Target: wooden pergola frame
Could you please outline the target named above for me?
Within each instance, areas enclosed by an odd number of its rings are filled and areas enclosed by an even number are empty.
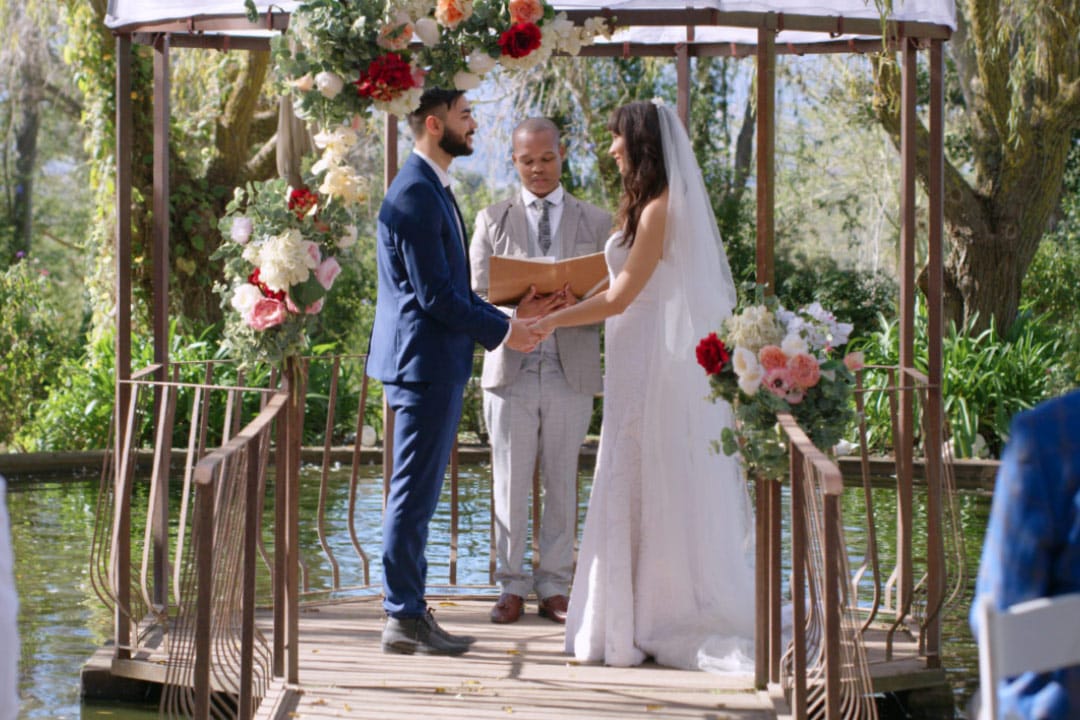
[[[901,148],[900,349],[901,387],[923,377],[914,367],[916,272],[916,63],[919,50],[929,53],[928,244],[927,286],[928,334],[927,402],[924,408],[928,525],[928,597],[933,601],[944,596],[944,550],[942,542],[942,341],[944,124],[943,45],[951,30],[939,24],[768,13],[726,13],[715,10],[686,8],[618,11],[619,26],[685,26],[687,42],[671,44],[603,44],[582,48],[582,56],[664,56],[676,58],[678,110],[685,123],[690,101],[689,59],[710,56],[754,57],[757,65],[756,102],[757,281],[773,285],[775,186],[775,72],[777,55],[876,51],[882,48],[882,32],[890,48],[899,52],[902,77]],[[154,48],[154,125],[152,258],[154,358],[157,380],[166,381],[168,362],[168,313],[170,54],[172,48],[265,50],[267,37],[229,34],[287,30],[287,13],[265,13],[253,24],[241,15],[209,16],[113,28],[116,39],[116,382],[115,397],[117,438],[126,426],[131,386],[132,214],[132,43],[148,45]],[[913,596],[912,522],[915,415],[913,392],[902,392],[895,449],[898,463],[899,567],[898,607],[910,607]],[[766,668],[767,644],[779,645],[780,621],[778,607],[774,617],[759,618],[757,684],[778,680],[778,664]],[[155,601],[165,602],[166,493],[161,493],[154,511],[160,536],[155,538]],[[757,45],[695,42],[695,28],[717,25],[757,29]],[[941,628],[937,610],[930,608],[926,637],[927,665],[940,667]],[[385,134],[387,183],[397,171],[397,121],[388,117]],[[775,35],[782,30],[811,31],[832,37],[819,44],[777,44]],[[757,500],[759,531],[764,517],[780,518],[779,485]],[[124,542],[116,560],[118,589],[129,587],[130,548]],[[130,629],[117,610],[117,656],[123,659]],[[116,519],[115,534],[130,534],[130,518],[120,514]],[[779,555],[779,522],[765,552]],[[593,11],[571,10],[568,19],[580,22],[597,14]],[[869,39],[834,39],[841,34],[876,36]],[[290,681],[296,670],[290,660]]]

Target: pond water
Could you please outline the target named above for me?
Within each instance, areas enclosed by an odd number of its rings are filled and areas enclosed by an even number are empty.
[[[98,479],[9,478],[8,495],[15,559],[16,584],[20,599],[19,628],[21,641],[20,720],[59,720],[110,718],[114,720],[144,720],[157,717],[156,707],[137,707],[81,702],[79,692],[79,668],[111,635],[111,616],[94,592],[89,580],[88,556],[93,534]],[[466,467],[462,468],[458,583],[480,585],[488,583],[488,550],[490,499],[487,467]],[[960,712],[973,691],[977,672],[977,655],[963,610],[948,614],[943,625],[944,660]],[[362,575],[346,529],[348,472],[339,470],[332,475],[327,524],[330,544],[340,564],[342,586],[360,584]],[[378,586],[379,514],[381,510],[381,467],[363,467],[357,506],[359,540],[372,557],[371,582]],[[960,501],[968,568],[963,607],[968,606],[989,506],[988,494],[963,494]],[[448,582],[449,497],[444,497],[432,526],[429,577],[432,586]],[[878,534],[884,568],[890,568],[895,514],[894,492],[874,490],[874,505],[880,509]],[[317,533],[309,524],[301,528],[310,589],[330,588],[329,564],[319,559]],[[858,522],[863,504],[861,492],[850,488],[844,498],[845,533],[853,559],[865,548],[865,528]],[[304,517],[315,517],[319,479],[318,472],[310,468],[303,473],[301,502]],[[591,475],[584,475],[581,509],[583,520]],[[915,537],[925,537],[925,532],[916,527]],[[137,488],[143,499],[146,487]]]

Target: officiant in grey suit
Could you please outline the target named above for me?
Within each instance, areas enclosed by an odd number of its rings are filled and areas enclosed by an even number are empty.
[[[540,615],[564,624],[572,575],[577,505],[576,479],[579,453],[590,423],[594,396],[602,390],[598,325],[559,329],[529,354],[501,347],[485,353],[481,383],[484,390],[484,414],[492,449],[497,580],[502,592],[489,617],[496,623],[513,623],[523,615],[525,598],[535,590]],[[479,212],[470,249],[473,288],[484,297],[489,286],[489,258],[493,255],[528,257],[547,256],[563,259],[602,251],[613,226],[609,212],[572,197],[560,184],[565,151],[557,125],[545,118],[528,118],[515,127],[512,137],[512,159],[521,181],[520,192]],[[539,538],[539,558],[527,572],[525,558],[532,480],[538,459],[543,489],[543,509],[539,528],[532,529]],[[541,312],[578,301],[566,288],[549,296],[537,296],[531,303]],[[518,308],[519,318],[537,314],[524,302]]]

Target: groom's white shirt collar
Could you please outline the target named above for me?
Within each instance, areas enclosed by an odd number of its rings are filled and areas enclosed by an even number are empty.
[[[429,165],[436,174],[443,187],[449,187],[450,185],[451,179],[448,172],[441,167],[419,150],[414,148],[413,153],[415,154]]]

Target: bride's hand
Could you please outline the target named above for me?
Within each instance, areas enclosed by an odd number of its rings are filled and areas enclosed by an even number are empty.
[[[542,295],[537,294],[534,286],[530,286],[529,290],[518,304],[516,312],[517,317],[524,319],[542,317],[564,305],[564,299],[561,291]]]

